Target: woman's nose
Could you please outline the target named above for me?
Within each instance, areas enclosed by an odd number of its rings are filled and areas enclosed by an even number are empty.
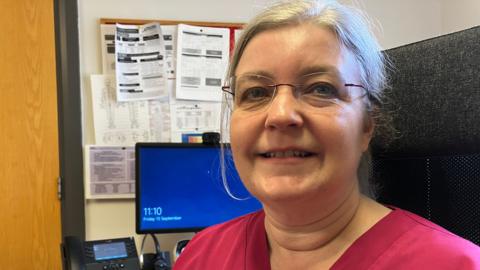
[[[275,94],[270,103],[267,109],[267,116],[265,124],[265,128],[270,128],[283,129],[293,127],[301,127],[303,124],[303,117],[300,110],[302,105],[296,98],[294,94],[294,90],[291,86],[283,85],[282,87],[278,87]]]

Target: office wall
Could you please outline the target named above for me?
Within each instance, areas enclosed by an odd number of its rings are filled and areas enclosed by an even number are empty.
[[[375,26],[374,30],[382,48],[387,49],[441,35],[442,33],[442,4],[440,0],[405,0],[401,1],[387,0],[340,0],[342,3],[353,4],[362,8],[372,20]]]
[[[442,0],[443,5],[442,8],[442,12],[443,22],[442,29],[444,33],[448,33],[457,31],[475,26],[480,25],[480,0],[459,0],[455,1],[447,0]]]
[[[80,60],[83,118],[83,138],[84,144],[90,144],[94,142],[93,125],[91,110],[91,103],[89,79],[90,74],[99,74],[102,69],[100,43],[99,18],[105,18],[161,19],[203,21],[234,22],[245,22],[266,4],[268,0],[244,0],[240,1],[228,0],[205,0],[201,1],[185,0],[168,1],[150,0],[140,0],[136,1],[126,0],[78,0],[79,20]],[[135,236],[134,207],[134,199],[125,200],[85,200],[85,209],[86,235],[87,239],[98,239],[131,236]],[[191,238],[192,234],[169,234],[160,236],[162,249],[171,250],[178,239]],[[136,237],[137,248],[140,247],[141,237]],[[153,250],[150,244],[149,249]]]
[[[101,55],[98,23],[100,18],[168,19],[183,20],[238,22],[245,22],[270,1],[266,0],[208,0],[198,1],[178,0],[174,1],[142,0],[133,1],[129,0],[79,0],[80,63],[81,63],[83,122],[83,140],[86,145],[94,142],[91,111],[91,102],[89,93],[89,75],[101,72]],[[381,27],[377,27],[375,31],[382,47],[386,49],[440,35],[453,29],[466,28],[476,21],[480,20],[479,14],[471,11],[472,7],[478,10],[480,3],[476,0],[461,0],[465,7],[458,7],[457,1],[453,4],[446,0],[424,0],[420,1],[412,0],[397,1],[389,0],[342,0],[346,3],[354,3],[364,8],[366,12]],[[134,222],[134,200],[90,200],[85,202],[86,224],[86,233],[87,239],[96,239],[127,236],[135,235]],[[172,249],[176,240],[192,235],[186,234],[164,235],[160,237],[164,249]],[[460,22],[457,17],[464,17]]]

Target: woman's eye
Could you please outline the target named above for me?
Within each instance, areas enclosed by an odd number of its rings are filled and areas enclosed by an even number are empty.
[[[253,87],[245,90],[241,96],[243,101],[257,101],[265,99],[270,97],[270,92],[267,88],[259,87]]]
[[[337,98],[339,97],[339,93],[336,87],[328,83],[322,82],[320,83],[315,83],[307,86],[303,92],[304,95],[314,95],[329,98]]]

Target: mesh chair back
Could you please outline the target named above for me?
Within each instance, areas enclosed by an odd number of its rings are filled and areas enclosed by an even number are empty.
[[[399,131],[399,138],[388,144],[384,144],[385,139],[379,134],[372,142],[372,180],[378,187],[378,197],[380,202],[394,205],[414,212],[477,244],[480,244],[480,26],[470,29],[384,51],[390,57],[395,69],[391,75],[391,88],[386,95],[389,102],[385,105],[385,109],[392,112],[394,127]]]

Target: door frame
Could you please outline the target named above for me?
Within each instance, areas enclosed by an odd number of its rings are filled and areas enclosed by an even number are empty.
[[[85,241],[85,218],[83,172],[83,153],[82,130],[81,101],[78,22],[78,11],[77,0],[54,0],[54,7],[56,66],[58,105],[59,158],[61,185],[60,191],[61,199],[61,212],[62,242],[65,236],[76,236]]]

